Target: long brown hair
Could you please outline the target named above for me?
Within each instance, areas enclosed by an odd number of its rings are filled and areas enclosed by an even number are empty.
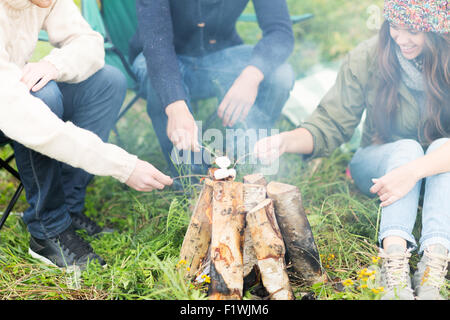
[[[429,32],[425,34],[424,48],[422,52],[423,60],[423,72],[425,85],[426,105],[427,112],[423,124],[418,133],[421,142],[430,143],[438,138],[450,136],[450,39],[449,34],[440,34]],[[385,21],[380,30],[377,56],[379,73],[379,84],[377,90],[376,112],[374,115],[376,135],[374,139],[375,144],[389,142],[395,125],[399,98],[398,90],[401,79],[401,68],[396,55],[396,44],[390,34],[390,27],[389,22]]]

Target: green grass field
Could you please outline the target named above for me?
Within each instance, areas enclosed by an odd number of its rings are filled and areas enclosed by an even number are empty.
[[[96,177],[88,187],[86,202],[86,214],[103,226],[113,227],[117,232],[96,238],[84,236],[107,262],[106,269],[91,264],[78,281],[64,271],[40,264],[28,254],[28,233],[24,224],[18,216],[11,216],[0,234],[0,299],[25,299],[61,300],[92,299],[104,300],[125,299],[206,299],[207,287],[194,284],[186,279],[184,266],[179,263],[179,252],[190,218],[190,210],[198,194],[198,186],[190,185],[193,196],[168,190],[160,192],[139,193],[111,178]],[[290,273],[292,286],[297,300],[307,295],[320,300],[373,300],[379,298],[382,289],[373,285],[372,276],[364,269],[376,261],[377,251],[376,239],[379,220],[378,200],[368,198],[359,193],[344,172],[352,155],[339,149],[329,158],[307,163],[295,155],[286,155],[282,157],[278,174],[267,178],[298,186],[302,194],[303,202],[320,253],[322,266],[327,275],[327,281],[310,286],[304,284]],[[358,43],[374,33],[366,28],[367,8],[374,3],[380,5],[382,1],[357,1],[330,0],[304,1],[288,0],[291,14],[315,13],[315,18],[307,23],[295,26],[296,48],[290,60],[299,77],[315,64],[337,61]],[[118,124],[124,148],[163,170],[167,168],[149,119],[145,111],[145,102],[141,100]],[[6,174],[0,171],[0,212],[17,185]],[[239,31],[250,44],[261,36],[255,25],[240,23]],[[210,100],[200,103],[201,111],[196,116],[201,119],[217,106],[217,101]],[[38,60],[51,48],[46,44],[39,44],[33,59]],[[276,127],[282,131],[294,128],[286,119],[280,119]],[[24,194],[14,211],[23,211],[27,207]],[[253,166],[239,168],[239,176],[252,171]],[[247,290],[244,299],[254,299],[253,290]],[[410,263],[414,269],[418,259],[416,253]],[[11,151],[4,147],[0,152],[2,156]],[[113,133],[109,142],[119,143]],[[421,227],[417,225],[414,232],[417,237]]]

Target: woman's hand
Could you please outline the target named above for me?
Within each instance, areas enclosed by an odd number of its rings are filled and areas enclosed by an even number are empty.
[[[312,154],[314,147],[314,142],[313,137],[307,129],[303,128],[299,128],[292,130],[283,132],[279,134],[261,139],[255,144],[254,153],[263,163],[270,164],[285,153],[304,154]]]
[[[170,177],[162,173],[149,163],[138,159],[136,166],[134,170],[129,178],[126,182],[128,186],[138,191],[149,192],[155,189],[163,190],[165,186],[172,185],[173,181]]]
[[[233,84],[226,94],[218,108],[218,115],[222,120],[223,127],[230,127],[235,126],[236,122],[245,120],[251,108],[255,103],[258,92],[259,85],[264,77],[263,73],[257,68],[249,65],[234,82]]]
[[[267,137],[260,140],[256,143],[254,149],[254,153],[259,160],[264,164],[270,164],[272,163],[283,154],[285,153],[284,139],[282,134],[278,134],[273,136]]]
[[[55,80],[58,76],[58,71],[54,65],[44,60],[42,60],[36,63],[29,63],[25,65],[22,76],[21,81],[26,85],[29,90],[36,92],[43,88],[46,84],[52,80]]]
[[[416,184],[420,179],[416,174],[417,170],[415,170],[413,166],[409,164],[397,168],[389,172],[382,177],[377,179],[372,179],[374,185],[370,188],[370,192],[378,194],[382,207],[385,207],[395,202],[405,196]]]

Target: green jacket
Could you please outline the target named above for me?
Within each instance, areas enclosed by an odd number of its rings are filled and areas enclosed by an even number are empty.
[[[310,131],[314,140],[314,152],[307,158],[323,157],[328,156],[340,145],[349,141],[360,122],[364,111],[366,111],[366,116],[363,125],[361,147],[365,147],[371,144],[375,133],[373,115],[377,111],[375,106],[377,85],[379,76],[376,58],[378,35],[361,43],[347,55],[343,62],[334,85],[326,94],[316,109],[300,126]],[[418,130],[420,126],[420,112],[418,103],[404,83],[402,82],[399,87],[399,104],[397,121],[394,127],[393,141],[401,139],[413,139],[419,141]]]

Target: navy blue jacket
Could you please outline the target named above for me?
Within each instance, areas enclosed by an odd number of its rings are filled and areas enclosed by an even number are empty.
[[[137,0],[136,5],[138,21],[138,30],[130,45],[130,53],[132,60],[138,52],[143,51],[147,64],[148,73],[153,86],[159,95],[164,106],[178,100],[187,100],[187,95],[183,87],[176,57],[177,54],[191,56],[202,56],[220,50],[243,43],[236,30],[236,24],[237,20],[250,0]],[[286,61],[293,49],[294,41],[292,28],[286,0],[253,0],[255,12],[263,35],[259,42],[255,45],[250,65],[256,66],[266,77],[273,70]]]

